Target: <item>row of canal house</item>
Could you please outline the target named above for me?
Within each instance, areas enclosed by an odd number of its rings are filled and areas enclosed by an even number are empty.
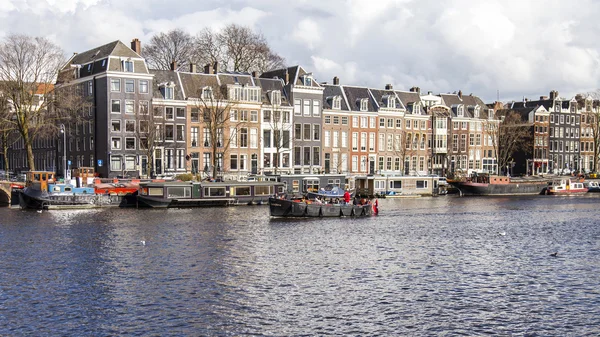
[[[597,125],[596,118],[598,111],[598,102],[589,97],[576,96],[570,99],[560,97],[558,92],[554,90],[547,96],[542,96],[537,100],[524,99],[523,101],[509,103],[503,111],[515,111],[521,114],[522,121],[531,126],[530,133],[530,150],[525,154],[517,155],[515,172],[523,174],[545,174],[550,173],[559,174],[570,173],[574,171],[581,171],[590,172],[596,169],[596,162],[594,153],[595,141],[593,125]]]
[[[330,83],[319,83],[301,65],[255,74],[220,71],[217,63],[200,68],[192,64],[185,70],[173,63],[170,70],[150,70],[146,65],[139,40],[134,39],[129,47],[117,41],[74,55],[63,68],[57,82],[58,88],[76,85],[90,103],[90,108],[80,112],[79,121],[65,125],[67,133],[56,140],[57,158],[53,167],[37,166],[63,172],[62,162],[66,161],[70,167],[91,166],[103,177],[128,176],[169,176],[188,172],[197,173],[217,171],[228,178],[242,179],[250,174],[287,173],[323,173],[406,175],[447,174],[452,171],[471,172],[496,172],[497,167],[492,137],[498,122],[490,109],[477,97],[460,93],[435,95],[431,93],[422,94],[417,86],[407,91],[394,89],[391,84],[380,89],[341,84],[337,77]],[[204,115],[208,106],[223,105],[228,117],[219,127],[216,137],[211,136],[209,123]],[[146,172],[148,160],[153,160],[154,172]]]

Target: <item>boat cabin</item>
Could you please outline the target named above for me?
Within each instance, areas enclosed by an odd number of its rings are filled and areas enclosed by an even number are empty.
[[[408,176],[359,176],[355,178],[356,180],[356,194],[366,196],[397,196],[401,195],[428,196],[439,194],[439,177],[435,176],[424,177]]]
[[[47,171],[27,171],[26,174],[26,181],[25,186],[42,191],[47,192],[49,183],[55,183],[55,173]]]
[[[284,184],[286,193],[291,195],[296,194],[304,194],[310,192],[316,193],[322,188],[329,186],[336,186],[345,189],[354,189],[354,181],[346,179],[345,175],[341,174],[328,174],[316,175],[295,174],[291,175],[283,175],[279,176],[279,181]]]

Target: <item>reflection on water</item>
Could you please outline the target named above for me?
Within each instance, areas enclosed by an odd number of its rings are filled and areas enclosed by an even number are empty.
[[[267,207],[149,210],[121,209],[33,212],[2,209],[0,224],[0,335],[232,335],[483,335],[597,335],[600,324],[599,238],[598,201],[595,197],[458,198],[450,197],[380,200],[381,215],[373,218],[269,219]]]

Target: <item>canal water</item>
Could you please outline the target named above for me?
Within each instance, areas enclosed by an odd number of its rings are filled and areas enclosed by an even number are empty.
[[[98,336],[122,335],[231,336],[249,335],[268,336],[434,336],[441,335],[600,336],[600,196],[549,197],[541,196],[496,198],[450,197],[380,200],[381,215],[372,218],[300,219],[269,219],[267,206],[250,206],[226,208],[151,210],[117,209],[36,212],[0,209],[0,336],[43,335]]]

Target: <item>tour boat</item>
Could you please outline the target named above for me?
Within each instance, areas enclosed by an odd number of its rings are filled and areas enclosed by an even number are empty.
[[[341,203],[335,204],[328,203],[324,204],[313,201],[301,199],[269,198],[270,215],[274,217],[330,217],[353,216],[369,216],[378,213],[377,203],[366,202],[363,204],[354,205]]]
[[[568,178],[563,178],[565,179],[556,180],[552,182],[548,185],[546,189],[545,194],[550,195],[570,195],[583,194],[588,192],[588,188],[585,187],[583,183],[575,180],[572,180]]]
[[[477,174],[463,181],[449,181],[450,184],[456,188],[461,195],[524,195],[541,194],[547,186],[549,181],[548,179],[537,177],[523,177],[513,178],[505,176],[499,176],[483,174]]]

